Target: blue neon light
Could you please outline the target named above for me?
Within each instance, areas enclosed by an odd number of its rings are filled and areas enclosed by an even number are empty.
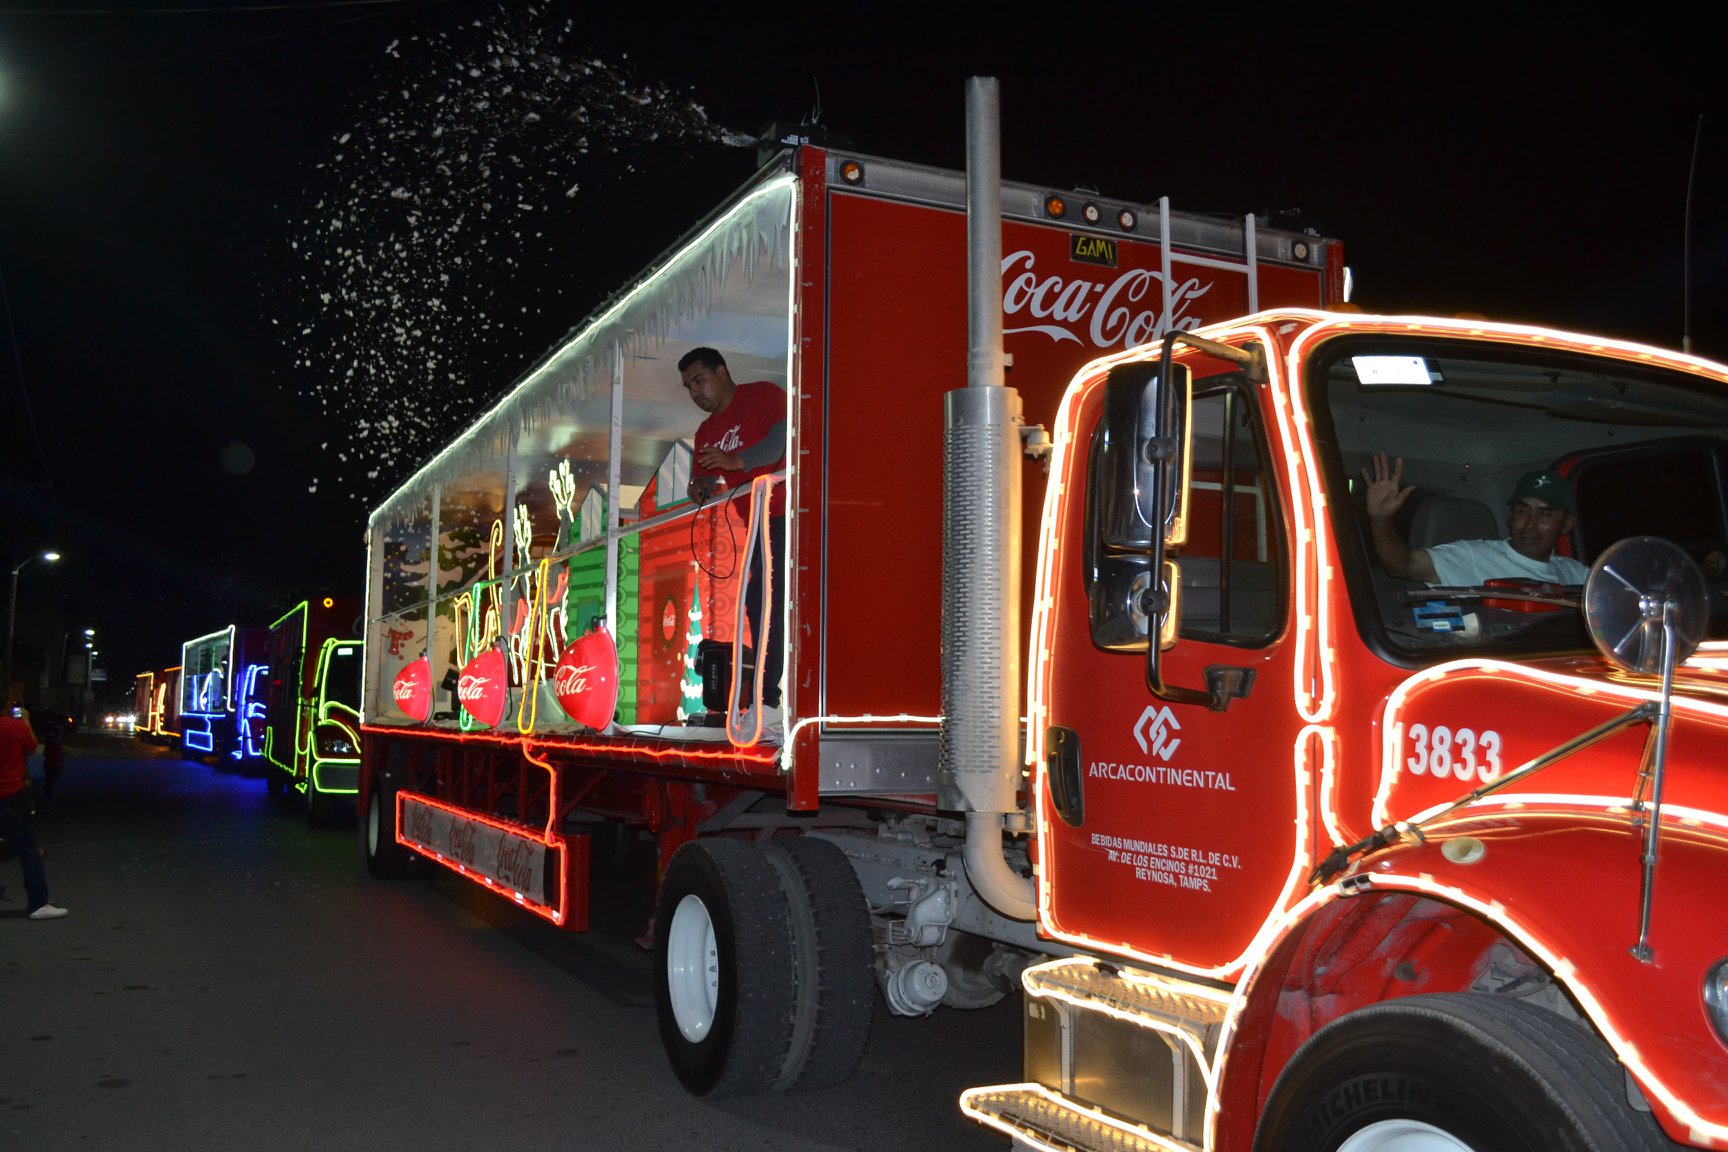
[[[258,692],[260,679],[267,670],[267,665],[260,663],[247,666],[241,680],[239,697],[236,704],[237,745],[233,753],[234,758],[239,760],[256,759],[263,755],[264,749],[266,707]]]

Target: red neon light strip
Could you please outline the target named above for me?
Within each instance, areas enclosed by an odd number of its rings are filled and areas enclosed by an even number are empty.
[[[564,837],[548,832],[537,835],[520,825],[494,819],[422,794],[403,791],[397,793],[396,841],[401,844],[498,894],[506,896],[518,905],[560,927],[565,923],[568,905],[567,880],[562,855],[567,849]],[[507,834],[539,842],[550,851],[560,852],[558,875],[558,893],[556,906],[544,905],[498,883],[491,878],[408,838],[403,835],[403,817],[405,804],[408,799],[449,813],[454,816],[487,825]]]
[[[744,762],[774,767],[779,750],[770,746],[763,752],[752,753],[731,747],[718,750],[695,744],[680,744],[669,747],[650,747],[621,738],[605,743],[589,741],[564,741],[553,735],[541,734],[533,741],[543,750],[557,749],[623,755],[650,760],[692,760]],[[479,742],[527,746],[529,742],[518,736],[487,733],[447,733],[443,730],[432,730],[438,739],[461,742]],[[364,725],[363,731],[390,735],[425,730],[412,726]],[[639,740],[653,739],[649,737],[635,737]]]

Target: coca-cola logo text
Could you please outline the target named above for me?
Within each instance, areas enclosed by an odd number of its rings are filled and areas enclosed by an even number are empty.
[[[499,881],[520,892],[529,892],[533,890],[530,843],[520,838],[506,835],[499,845],[497,868]]]
[[[453,858],[470,867],[474,864],[476,841],[476,825],[472,821],[456,819],[452,821],[450,835],[450,851]]]
[[[408,827],[407,832],[407,839],[420,844],[430,843],[432,833],[430,809],[424,805],[408,804],[406,810]]]
[[[458,693],[459,699],[465,702],[477,701],[481,699],[487,687],[491,682],[490,678],[472,674],[464,674],[458,680]]]
[[[556,669],[555,680],[555,692],[562,696],[586,692],[588,687],[587,677],[595,668],[591,665],[561,665]]]
[[[1162,273],[1147,269],[1128,269],[1106,283],[1079,276],[1066,279],[1058,275],[1038,276],[1035,253],[1023,249],[1002,258],[1004,333],[1038,332],[1059,343],[1088,341],[1098,349],[1133,347],[1159,338],[1174,330],[1191,330],[1201,325],[1201,318],[1188,315],[1190,306],[1211,291],[1212,285],[1193,277],[1172,285],[1169,313],[1161,314],[1164,301]],[[1015,326],[1014,321],[1023,314],[1032,322]]]

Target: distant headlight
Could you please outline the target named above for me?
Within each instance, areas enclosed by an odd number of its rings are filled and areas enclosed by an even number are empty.
[[[1716,1038],[1728,1045],[1728,956],[1711,965],[1709,974],[1704,977],[1704,1014],[1710,1018],[1710,1026],[1716,1030]]]
[[[316,736],[316,751],[320,758],[355,757],[358,753],[355,745],[347,733],[338,729],[322,729]]]

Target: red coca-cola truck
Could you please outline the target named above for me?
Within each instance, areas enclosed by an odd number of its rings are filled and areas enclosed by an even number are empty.
[[[962,176],[799,140],[521,377],[498,404],[371,515],[359,791],[361,853],[380,877],[442,865],[565,929],[586,926],[590,840],[623,828],[651,833],[661,861],[653,933],[659,1030],[673,1070],[695,1095],[832,1085],[856,1066],[878,996],[894,1013],[927,1015],[1025,993],[1026,1080],[965,1094],[964,1112],[1037,1150],[1728,1147],[1728,932],[1713,912],[1724,876],[1728,527],[1728,369],[1676,353],[1530,327],[1350,311],[1338,243],[1311,233],[1000,181],[985,113]],[[1551,507],[1559,552],[1590,566],[1586,583],[1433,586],[1395,576],[1374,548],[1361,489],[1378,452],[1403,461],[1398,533],[1418,550],[1503,535],[1509,493],[1534,469],[1565,480],[1568,508]],[[700,505],[685,496],[698,411],[681,386],[678,358],[699,345],[721,349],[735,378],[782,387],[789,450],[773,481]],[[740,580],[777,486],[785,492],[785,610],[782,741],[749,720],[733,686],[754,675]]]

